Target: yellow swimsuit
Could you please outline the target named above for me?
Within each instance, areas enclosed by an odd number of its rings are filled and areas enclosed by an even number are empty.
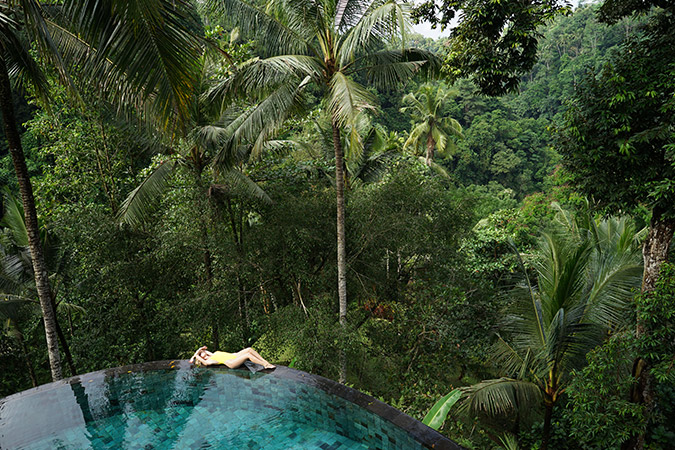
[[[225,364],[225,362],[236,358],[238,356],[237,355],[225,352],[217,351],[211,355],[209,359],[217,362],[220,364]]]

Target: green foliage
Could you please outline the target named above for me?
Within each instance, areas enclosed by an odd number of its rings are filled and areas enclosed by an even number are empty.
[[[446,109],[445,104],[453,92],[445,89],[442,85],[434,86],[427,84],[421,86],[416,93],[410,93],[403,97],[402,102],[406,105],[400,111],[405,112],[410,112],[413,122],[413,126],[403,147],[413,149],[413,154],[426,153],[426,164],[430,167],[436,152],[440,157],[451,158],[456,151],[456,145],[453,139],[458,139],[463,137],[461,124],[454,119],[443,114]]]
[[[671,384],[675,384],[675,374],[672,369],[675,356],[675,325],[675,267],[671,264],[663,264],[661,268],[655,291],[650,295],[643,295],[637,298],[638,319],[644,323],[646,330],[640,341],[640,355],[647,359],[651,367],[651,372],[657,382]]]
[[[531,262],[536,277],[531,283],[529,277],[512,291],[497,341],[494,347],[494,360],[504,377],[484,381],[462,389],[466,396],[462,406],[473,415],[483,415],[491,419],[488,423],[498,427],[506,423],[517,427],[520,421],[531,419],[543,402],[550,413],[565,391],[573,376],[573,370],[584,367],[586,353],[603,342],[606,331],[624,324],[624,314],[633,289],[639,285],[641,271],[638,248],[634,243],[635,228],[604,224],[611,219],[582,226],[584,220],[578,220],[573,228],[568,227],[569,217],[562,214],[561,221],[553,231],[543,234]],[[545,423],[543,441],[548,442],[549,423]],[[619,230],[616,232],[593,232],[597,230]]]
[[[480,0],[445,0],[438,6],[433,2],[424,2],[417,7],[417,15],[435,24],[448,25],[457,13],[461,10],[459,26],[453,29],[450,52],[444,64],[444,70],[451,79],[467,76],[471,76],[484,94],[497,95],[516,90],[521,76],[531,69],[536,59],[539,28],[560,13],[569,11],[565,4],[556,0],[533,2],[519,2]]]
[[[466,266],[469,271],[484,279],[503,286],[511,284],[509,279],[518,268],[518,261],[514,251],[514,247],[521,249],[527,248],[533,243],[530,234],[531,230],[524,222],[520,211],[515,209],[508,210],[504,209],[494,213],[481,220],[474,226],[472,235],[463,241],[462,250],[467,255]]]
[[[570,433],[588,448],[597,448],[616,449],[634,433],[640,431],[644,426],[643,406],[633,403],[629,400],[628,393],[634,382],[630,375],[634,359],[637,355],[636,340],[630,333],[621,333],[610,338],[607,343],[587,355],[588,366],[574,376],[567,393],[570,400],[566,413],[570,422]]]
[[[453,405],[461,398],[461,391],[457,390],[453,390],[437,402],[429,411],[422,422],[432,428],[438,430],[443,424]]]
[[[544,117],[530,118],[522,113],[516,100],[505,97],[497,99],[489,99],[471,94],[472,86],[465,83],[460,83],[458,96],[445,114],[458,117],[462,125],[465,138],[457,142],[457,151],[452,161],[444,164],[456,180],[463,184],[487,185],[491,182],[498,183],[506,189],[511,189],[518,199],[542,188],[545,177],[552,172],[559,157],[550,147],[550,138],[547,130],[548,120]]]
[[[672,214],[673,196],[672,183],[674,166],[672,160],[673,125],[675,121],[675,105],[672,100],[675,89],[674,55],[669,50],[675,43],[675,36],[672,15],[664,13],[655,16],[640,35],[630,39],[598,76],[589,76],[579,88],[559,141],[559,148],[569,170],[580,190],[613,210],[633,208],[641,204],[668,214]]]
[[[675,382],[672,371],[673,357],[675,353],[673,323],[675,316],[673,305],[675,294],[675,267],[671,264],[664,264],[655,290],[648,295],[639,295],[636,300],[638,314],[646,325],[646,332],[637,338],[633,332],[618,333],[610,338],[605,344],[588,355],[588,366],[576,374],[568,390],[570,400],[566,414],[570,423],[570,432],[587,448],[617,448],[633,434],[645,430],[649,419],[648,441],[651,449],[668,448],[672,441],[674,412],[672,406],[672,393]],[[657,394],[657,411],[653,418],[645,417],[644,406],[631,402],[628,393],[635,383],[635,379],[631,376],[633,362],[639,356],[648,358],[655,381],[655,390]]]
[[[344,76],[328,84],[318,68],[327,61],[306,49],[320,47],[321,35],[297,40],[303,3],[281,2],[261,24],[241,17],[247,10],[243,3],[223,0],[237,14],[208,17],[207,34],[221,50],[208,56],[200,86],[226,78],[210,95],[191,97],[187,126],[168,141],[112,119],[102,101],[83,93],[88,102],[83,111],[68,104],[65,90],[51,86],[53,117],[37,110],[23,138],[38,176],[34,179],[44,222],[58,236],[63,258],[57,299],[77,307],[57,311],[80,371],[187,355],[202,343],[232,351],[252,344],[271,360],[334,378],[340,372],[336,356],[343,347],[348,357],[350,383],[421,419],[439,398],[454,399],[459,386],[500,417],[488,417],[484,410],[469,419],[440,413],[436,424],[470,448],[495,446],[494,430],[517,432],[522,448],[541,445],[540,399],[557,395],[549,446],[559,448],[612,445],[645,423],[640,408],[625,401],[633,355],[641,350],[651,358],[660,400],[650,439],[657,446],[671,438],[672,398],[670,327],[667,296],[644,306],[645,319],[655,332],[642,344],[619,330],[620,321],[631,319],[628,311],[612,312],[634,281],[616,284],[605,297],[598,295],[602,279],[612,285],[622,256],[607,256],[599,238],[614,242],[610,228],[626,235],[636,232],[618,221],[591,222],[584,198],[572,190],[569,171],[561,170],[547,130],[586,69],[594,72],[636,23],[628,20],[606,29],[593,21],[596,7],[587,5],[540,28],[539,61],[521,82],[521,94],[486,99],[467,79],[457,82],[454,99],[434,105],[438,117],[455,117],[465,136],[438,165],[451,179],[437,177],[411,157],[399,154],[410,119],[402,112],[402,81],[424,66],[427,53],[447,50],[446,40],[430,41],[414,35],[406,42],[420,51],[370,45],[363,27],[345,40],[334,61],[344,63]],[[348,156],[347,237],[349,312],[345,341],[337,321],[335,219],[333,139],[328,112],[343,125],[340,141]],[[30,305],[15,315],[28,350],[24,352],[16,338],[0,335],[0,396],[29,386],[23,354],[36,363],[39,381],[48,379],[40,325]],[[156,205],[134,229],[114,222],[125,196],[168,157],[172,166]],[[506,90],[531,60],[531,23],[519,14],[514,29],[530,35],[499,57],[507,72],[482,71],[482,87]],[[556,221],[565,224],[567,236],[553,236],[537,249],[535,235]],[[645,188],[649,199],[669,198],[672,183],[667,179]],[[513,290],[521,262],[512,245],[521,250],[525,269],[536,283]],[[584,220],[557,220],[554,202],[583,213]],[[545,343],[532,344],[536,318],[545,316]],[[665,126],[634,139],[634,145],[657,142]],[[604,339],[609,331],[614,335],[606,347],[590,352],[587,367],[584,352]],[[625,48],[654,50],[646,35]],[[520,367],[505,354],[504,343],[517,347]],[[271,203],[250,194],[253,181],[268,194]],[[500,357],[491,360],[496,331],[503,339]],[[495,15],[521,6],[492,1]],[[473,27],[482,2],[467,2]],[[554,360],[558,391],[545,383]],[[303,105],[314,108],[309,118],[291,117]],[[668,80],[661,80],[656,98],[668,97]],[[536,20],[545,20],[550,1],[534,12]],[[391,72],[369,73],[372,64],[390,65]],[[230,103],[236,93],[260,104]],[[381,105],[372,117],[353,112]],[[670,103],[663,102],[659,118],[670,117]],[[236,25],[256,41],[242,42]],[[276,131],[286,140],[267,144]],[[421,90],[444,97],[431,84]],[[249,180],[225,175],[232,168]],[[215,119],[222,100],[228,111]],[[612,108],[627,104],[618,96]],[[642,159],[637,149],[626,157]],[[486,46],[484,38],[468,46]],[[212,172],[209,162],[222,163]],[[172,156],[151,156],[155,150]]]
[[[626,0],[605,0],[600,10],[600,19],[604,21],[604,22],[613,23],[627,16],[633,15],[644,14],[648,13],[651,9],[655,7],[659,8],[672,9],[673,7],[672,3],[667,0],[652,0],[648,1]]]
[[[609,55],[613,54],[624,39],[633,34],[637,24],[636,20],[625,20],[618,24],[609,26],[597,23],[598,3],[582,4],[569,15],[559,15],[546,26],[542,28],[537,61],[528,75],[522,80],[519,95],[513,97],[513,104],[527,117],[542,117],[559,122],[562,118],[566,103],[574,97],[576,85],[589,73],[596,73],[601,69]]]

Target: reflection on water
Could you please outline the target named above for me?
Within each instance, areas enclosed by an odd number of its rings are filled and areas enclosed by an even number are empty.
[[[154,441],[164,447],[174,438],[178,436],[190,417],[189,411],[200,402],[213,372],[182,369],[112,375],[98,372],[84,378],[78,377],[67,385],[47,386],[32,394],[7,399],[0,404],[0,449],[15,449],[52,437],[57,440],[52,443],[67,448],[101,448],[101,444],[119,444],[123,447],[132,446],[143,423],[143,417],[154,411],[159,416],[166,416],[165,429],[171,433],[164,433],[162,428],[153,427],[148,444],[155,448]],[[164,411],[177,405],[190,407],[182,408],[183,414],[165,415]],[[130,430],[134,435],[126,437]],[[110,418],[119,418],[111,423]]]
[[[186,364],[174,370],[152,370],[135,373],[99,372],[80,377],[65,383],[54,383],[0,401],[0,450],[7,449],[183,449],[219,448],[232,449],[344,449],[421,450],[422,446],[406,432],[380,417],[342,398],[329,394],[317,387],[294,379],[222,368],[190,368]]]

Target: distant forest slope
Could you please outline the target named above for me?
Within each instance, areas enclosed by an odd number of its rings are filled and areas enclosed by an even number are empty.
[[[583,2],[571,15],[558,17],[554,22],[543,28],[538,61],[530,74],[523,78],[519,93],[493,98],[475,95],[473,85],[465,81],[453,86],[458,92],[446,106],[447,114],[460,122],[464,130],[465,139],[458,141],[457,154],[441,162],[458,184],[466,186],[475,185],[496,195],[511,197],[518,201],[527,195],[545,189],[544,180],[553,170],[558,161],[558,156],[551,146],[552,139],[551,130],[559,123],[564,113],[566,100],[571,97],[576,85],[588,71],[597,72],[609,54],[617,49],[623,39],[635,31],[636,21],[625,20],[611,27],[596,22],[597,4]],[[408,118],[399,111],[401,96],[399,92],[381,93],[383,111],[377,119],[390,129],[405,133],[411,127]],[[426,39],[418,35],[411,44],[442,53],[446,47],[445,40]]]

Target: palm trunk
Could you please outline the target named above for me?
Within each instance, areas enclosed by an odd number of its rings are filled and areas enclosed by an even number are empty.
[[[431,132],[428,134],[427,141],[426,159],[425,161],[426,165],[430,167],[432,161],[434,157],[435,145],[436,143],[431,133]]]
[[[208,245],[208,236],[206,228],[202,222],[202,231],[203,257],[206,275],[206,283],[209,293],[211,293],[213,285],[212,262],[211,254]],[[215,315],[212,319],[212,343],[214,351],[218,349],[220,340],[219,335],[219,326],[218,319]]]
[[[58,338],[65,356],[66,362],[68,366],[72,376],[78,375],[77,373],[72,356],[67,341],[63,332],[60,326],[56,312],[56,304],[54,300],[52,300],[52,307],[55,312],[55,326]]]
[[[646,296],[654,290],[662,264],[667,261],[668,252],[675,230],[675,219],[664,219],[661,209],[654,208],[648,234],[643,246],[643,257],[644,265],[641,293]],[[655,406],[655,396],[653,382],[648,361],[642,357],[638,357],[633,366],[633,376],[638,380],[631,393],[631,401],[644,405],[646,417],[649,418]],[[632,436],[621,448],[640,450],[644,449],[645,441],[645,433]],[[638,319],[636,330],[637,338],[645,339],[649,333],[648,325]]]
[[[344,163],[343,150],[341,146],[340,135],[340,131],[337,123],[333,120],[332,124],[335,155],[335,173],[337,205],[337,255],[338,277],[339,319],[342,329],[343,339],[346,332],[347,298],[346,271],[346,247],[345,224],[345,208]],[[346,380],[346,355],[344,345],[341,345],[339,357],[340,370],[339,381],[343,384]]]
[[[541,450],[547,450],[550,436],[551,425],[553,408],[553,403],[549,401],[546,401],[545,408],[544,427],[543,429]]]
[[[233,242],[237,253],[236,271],[237,291],[237,296],[239,312],[242,328],[242,340],[245,347],[249,346],[250,337],[250,333],[248,311],[248,307],[245,296],[243,282],[240,275],[239,266],[243,260],[244,256],[243,239],[243,213],[238,217],[230,199],[226,199],[225,204],[230,222]],[[240,207],[243,209],[243,205]]]
[[[2,112],[4,128],[18,182],[23,204],[27,232],[37,291],[44,320],[46,339],[52,377],[54,381],[62,379],[62,370],[57,338],[55,312],[52,306],[51,297],[51,289],[48,277],[44,256],[39,237],[39,230],[34,197],[26,165],[25,158],[14,114],[11,88],[7,68],[4,60],[0,55],[0,108]]]
[[[206,213],[211,213],[208,198],[204,201],[204,193],[207,192],[202,183],[202,177],[203,167],[200,160],[197,156],[198,152],[195,152],[195,168],[194,172],[195,190],[195,204],[197,205],[199,213],[199,227],[203,261],[205,272],[205,283],[209,294],[208,297],[212,301],[213,274],[212,269],[212,258],[209,243],[208,226]],[[216,314],[212,314],[211,322],[212,334],[212,347],[214,351],[218,349],[220,340],[218,318]]]
[[[208,229],[203,215],[200,215],[200,219],[199,223],[200,229],[200,235],[202,247],[202,254],[205,271],[205,280],[207,289],[209,293],[209,298],[211,298],[210,294],[212,293],[213,282],[212,263],[212,259],[209,246]],[[220,340],[219,335],[219,328],[218,319],[214,313],[212,320],[212,343],[214,351],[218,349]]]

